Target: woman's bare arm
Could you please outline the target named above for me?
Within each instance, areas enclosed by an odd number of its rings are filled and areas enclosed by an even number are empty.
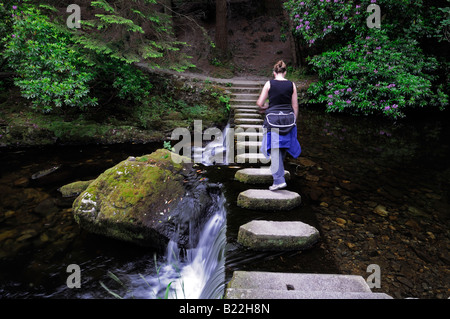
[[[292,106],[296,119],[298,119],[298,98],[297,91],[295,83],[293,83],[293,87],[292,102]]]
[[[265,104],[266,100],[268,99],[270,87],[270,82],[268,81],[263,88],[259,98],[258,99],[256,104],[262,109],[267,109],[267,107]]]

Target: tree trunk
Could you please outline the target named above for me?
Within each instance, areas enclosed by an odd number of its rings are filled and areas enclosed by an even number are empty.
[[[288,22],[289,27],[287,33],[287,37],[290,45],[292,60],[293,66],[297,67],[301,66],[301,59],[299,59],[299,55],[297,42],[293,34],[292,35],[292,31],[294,27],[293,23],[289,16],[289,15],[286,10],[283,10],[283,16]]]
[[[227,0],[216,0],[216,21],[215,40],[217,49],[219,50],[221,54],[226,54],[228,49],[228,40],[227,33],[228,35],[227,20]]]

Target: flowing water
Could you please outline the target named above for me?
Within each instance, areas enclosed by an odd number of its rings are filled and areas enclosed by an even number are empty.
[[[107,289],[125,298],[163,298],[166,294],[170,298],[218,298],[235,270],[248,270],[325,273],[339,273],[344,267],[345,273],[364,274],[369,263],[382,263],[386,281],[392,278],[395,290],[405,281],[410,292],[422,289],[424,294],[436,295],[449,288],[445,276],[449,258],[445,254],[449,247],[448,214],[450,204],[450,128],[444,119],[398,123],[329,115],[318,111],[302,110],[299,131],[305,161],[288,159],[286,168],[291,170],[292,179],[287,188],[301,194],[303,201],[300,207],[291,211],[268,215],[264,212],[241,209],[235,204],[238,193],[250,187],[233,179],[239,165],[205,165],[205,177],[212,182],[224,183],[223,194],[218,195],[203,229],[196,230],[199,242],[193,249],[181,250],[171,241],[165,254],[88,233],[78,227],[71,212],[72,198],[62,198],[57,188],[76,180],[89,180],[128,157],[148,154],[163,145],[67,146],[1,150],[0,165],[0,298],[115,298]],[[304,251],[265,253],[246,250],[236,242],[239,226],[251,220],[268,218],[275,220],[299,220],[317,227],[321,231],[322,241],[310,250]],[[66,269],[69,264],[79,264],[81,271],[81,289],[69,289],[65,283],[69,274]],[[385,220],[372,212],[375,204],[382,204],[389,212],[389,219]],[[335,223],[338,216],[346,225]],[[49,174],[38,178],[38,172]],[[222,139],[216,146],[224,145]]]

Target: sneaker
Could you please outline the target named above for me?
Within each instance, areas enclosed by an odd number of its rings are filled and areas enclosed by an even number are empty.
[[[280,184],[275,184],[269,187],[269,190],[273,191],[282,189],[288,186],[287,185],[286,183],[282,183]]]

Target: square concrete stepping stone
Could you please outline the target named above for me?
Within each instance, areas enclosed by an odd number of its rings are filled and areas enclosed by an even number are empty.
[[[303,250],[309,248],[319,240],[320,235],[318,230],[314,227],[298,221],[288,221],[278,222],[274,221],[254,220],[240,227],[237,240],[242,245],[254,250],[261,250],[265,251],[270,250],[274,250],[278,251],[283,250]]]
[[[281,190],[273,191],[261,189],[250,189],[240,193],[237,200],[237,205],[241,207],[256,210],[273,210],[277,211],[286,210],[290,210],[300,205],[301,203],[301,196],[297,193],[291,191],[285,190]]]
[[[239,170],[235,173],[235,179],[241,182],[248,184],[273,184],[273,177],[269,167],[262,167],[260,168],[247,168]],[[290,172],[285,169],[285,179],[288,180],[290,179]],[[251,143],[250,141],[246,143]],[[261,143],[258,144],[261,145]]]
[[[278,290],[254,289],[240,289],[228,288],[225,295],[225,299],[254,299],[252,300],[273,299],[295,300],[302,299],[331,299],[335,300],[342,299],[351,300],[355,299],[359,300],[374,299],[393,299],[392,297],[384,293],[360,292],[338,292],[306,291],[286,290],[282,291]]]
[[[234,271],[231,281],[227,284],[226,299],[393,299],[389,295],[382,293],[372,293],[363,276],[335,274],[291,273]]]

